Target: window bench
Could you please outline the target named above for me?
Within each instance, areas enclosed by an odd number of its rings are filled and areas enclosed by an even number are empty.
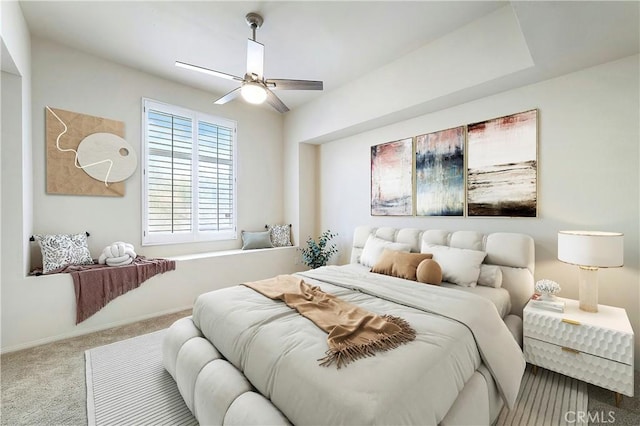
[[[276,248],[248,250],[232,250],[167,257],[176,261],[176,269],[153,277],[136,289],[118,297],[85,321],[76,325],[76,303],[72,277],[68,274],[58,274],[26,277],[20,284],[22,296],[28,303],[3,306],[3,318],[15,325],[3,331],[3,343],[2,352],[9,352],[143,320],[191,308],[197,296],[203,293],[249,281],[254,281],[284,274],[293,273],[304,269],[296,246]]]

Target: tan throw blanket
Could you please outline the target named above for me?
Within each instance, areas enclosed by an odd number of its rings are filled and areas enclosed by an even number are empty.
[[[362,293],[367,294],[405,306],[440,315],[465,325],[472,333],[483,361],[491,373],[508,408],[514,409],[526,364],[522,351],[493,304],[489,299],[477,295],[443,287],[419,285],[413,282],[383,275],[366,272],[354,265],[329,266],[300,273],[305,279],[328,283]]]
[[[271,299],[282,301],[308,319],[321,329],[328,333],[328,350],[325,357],[319,360],[321,366],[328,366],[335,363],[338,368],[360,358],[374,356],[376,351],[386,351],[415,339],[415,331],[404,319],[388,315],[378,316],[330,294],[321,291],[319,287],[307,284],[301,278],[290,275],[281,275],[277,277],[255,282],[249,282],[244,285]]]

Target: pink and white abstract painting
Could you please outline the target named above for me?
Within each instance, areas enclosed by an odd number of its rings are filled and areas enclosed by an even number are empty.
[[[412,197],[413,187],[413,141],[412,138],[371,146],[371,216],[409,216],[413,214],[413,201]]]
[[[468,125],[467,180],[467,200],[468,216],[537,217],[537,109]]]

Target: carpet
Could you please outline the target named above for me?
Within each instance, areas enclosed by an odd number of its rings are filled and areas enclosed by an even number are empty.
[[[527,365],[522,381],[515,408],[510,411],[504,407],[499,415],[496,425],[502,426],[537,425],[587,425],[588,396],[586,383],[545,369],[539,368],[536,375],[531,372],[531,366]]]
[[[88,424],[97,426],[108,425],[197,425],[198,423],[184,402],[173,379],[162,365],[162,342],[165,329],[155,332],[92,349],[86,351],[87,416]]]
[[[149,425],[160,424],[183,425],[198,425],[197,421],[186,406],[173,379],[162,366],[162,340],[165,329],[86,351],[87,415],[89,425]],[[588,405],[587,385],[583,382],[540,368],[536,375],[532,374],[530,366],[526,367],[515,409],[510,411],[504,407],[495,424],[499,426],[550,425],[568,425],[585,424],[578,413],[586,413]]]

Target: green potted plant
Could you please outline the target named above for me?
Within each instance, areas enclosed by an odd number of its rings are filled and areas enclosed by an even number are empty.
[[[302,252],[302,262],[309,267],[313,269],[323,266],[325,266],[331,257],[338,252],[335,244],[329,244],[329,242],[339,234],[333,233],[329,230],[325,230],[321,235],[317,241],[310,237],[306,240],[307,247],[298,249]]]

